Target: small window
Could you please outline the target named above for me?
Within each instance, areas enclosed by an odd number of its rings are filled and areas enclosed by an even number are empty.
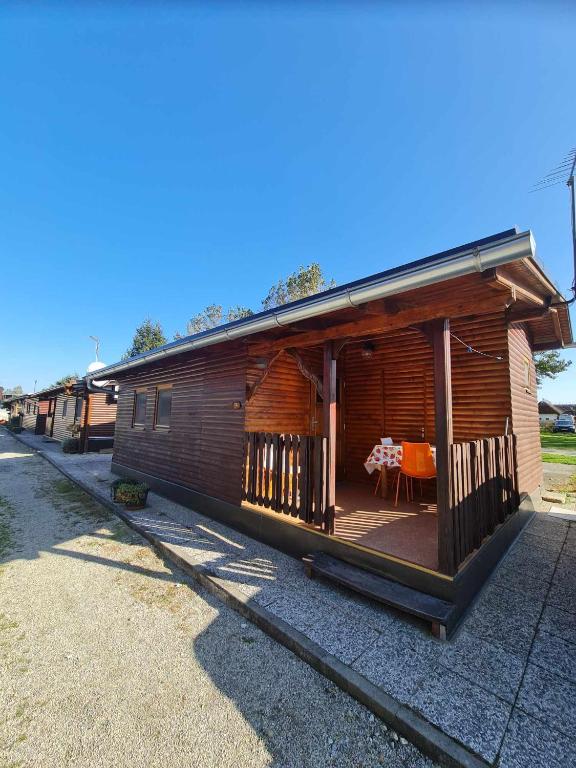
[[[135,394],[134,403],[133,426],[145,427],[146,411],[147,395],[146,391],[137,391]]]
[[[166,387],[157,389],[157,392],[155,418],[155,427],[166,429],[170,427],[171,408],[172,396],[172,387]]]
[[[29,414],[30,414],[31,404],[29,403],[27,403],[26,408],[26,413]]]
[[[80,420],[82,412],[82,406],[83,402],[82,398],[78,397],[76,400],[75,407],[75,417],[74,415],[75,420]]]
[[[65,398],[63,404],[62,412],[62,416],[63,418],[66,417],[67,413],[68,405],[68,400],[69,399]]]

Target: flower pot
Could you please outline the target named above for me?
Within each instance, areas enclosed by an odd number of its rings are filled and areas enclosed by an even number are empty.
[[[117,494],[118,488],[122,485],[137,485],[140,483],[136,480],[124,479],[118,479],[113,481],[111,485],[111,500],[117,503],[122,503],[122,500],[117,498]]]

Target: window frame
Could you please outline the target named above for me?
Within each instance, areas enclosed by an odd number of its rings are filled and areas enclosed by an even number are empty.
[[[146,426],[146,422],[148,398],[148,388],[138,388],[134,390],[133,403],[132,424],[132,428],[139,430],[144,430]],[[137,403],[139,394],[144,396],[144,422],[136,422],[137,414]]]
[[[154,419],[153,423],[155,431],[168,432],[171,428],[172,410],[173,384],[164,384],[156,386],[155,396]],[[158,424],[158,409],[160,393],[168,390],[170,391],[170,415],[169,424]]]
[[[62,414],[62,418],[64,418],[67,416],[68,408],[68,397],[65,396],[63,400]]]

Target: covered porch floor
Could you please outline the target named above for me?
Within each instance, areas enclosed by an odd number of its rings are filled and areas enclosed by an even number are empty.
[[[425,489],[423,499],[415,492],[414,502],[408,503],[401,492],[398,507],[394,507],[394,496],[391,488],[388,498],[383,498],[375,493],[372,485],[360,482],[340,481],[336,486],[335,524],[333,538],[417,565],[432,571],[438,571],[437,506]],[[261,505],[243,501],[241,506],[286,523],[308,529],[313,527],[296,517],[272,510]]]
[[[434,571],[438,570],[437,509],[436,502],[428,499],[426,493],[421,500],[416,493],[414,502],[409,503],[401,496],[397,507],[395,507],[392,491],[387,499],[374,494],[370,485],[353,482],[340,482],[336,484],[335,536],[358,545],[417,564]]]

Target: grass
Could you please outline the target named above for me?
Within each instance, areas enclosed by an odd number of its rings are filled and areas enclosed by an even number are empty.
[[[572,465],[576,465],[576,455],[549,454],[543,453],[542,456],[542,461],[546,463],[552,463]]]
[[[59,479],[44,488],[41,495],[48,495],[58,508],[68,517],[78,517],[90,522],[103,522],[111,519],[112,515],[107,508],[99,504],[74,483],[67,479]]]
[[[550,448],[562,450],[563,449],[576,450],[576,434],[568,433],[557,433],[541,432],[540,436],[541,440],[541,445],[543,449]]]

